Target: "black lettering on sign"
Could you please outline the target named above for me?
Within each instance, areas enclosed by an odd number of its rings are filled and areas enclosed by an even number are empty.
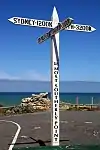
[[[57,104],[55,104],[55,107],[57,107]]]
[[[63,22],[62,23],[62,28],[66,27],[67,23],[68,25],[68,20],[67,20]]]
[[[40,26],[42,26],[42,21],[39,21],[38,24]]]
[[[57,129],[58,129],[58,125],[55,124],[54,128]]]
[[[58,65],[58,63],[56,62],[54,62],[54,65]]]
[[[83,30],[87,29],[85,28],[87,27],[83,26]]]
[[[57,141],[57,138],[55,138],[55,141]]]
[[[21,19],[21,24],[24,24],[25,22],[25,20],[23,19]]]
[[[56,83],[55,85],[56,89],[58,86]]]
[[[57,117],[57,112],[55,112],[55,116],[57,119],[58,115]]]
[[[57,133],[57,130],[55,130],[55,133]]]
[[[73,25],[71,25],[71,29],[74,29],[76,27]]]
[[[48,27],[48,22],[45,22],[45,26]]]
[[[89,30],[89,26],[86,26],[86,30],[88,31]]]
[[[55,113],[55,118],[56,120],[58,116],[56,110]]]
[[[55,78],[59,79],[58,78],[57,73],[56,75],[55,73]]]
[[[57,111],[57,108],[55,108],[55,111]]]
[[[48,34],[46,33],[43,37],[44,40],[48,38]]]
[[[50,32],[50,36],[53,36],[53,29],[51,29]]]
[[[55,99],[58,99],[58,96],[55,96]]]
[[[30,21],[32,20],[26,19],[25,20],[25,24],[31,25]]]
[[[29,24],[29,20],[27,19],[25,19],[25,24]]]
[[[83,26],[80,26],[79,29],[82,30],[83,30]]]
[[[44,40],[44,36],[42,36],[41,39]]]
[[[33,25],[35,25],[35,20],[31,20]]]
[[[52,24],[52,22],[48,22],[48,26],[47,24],[48,27],[53,27]]]
[[[55,126],[58,122],[59,121],[55,121]]]
[[[48,37],[50,37],[50,32],[47,33]]]
[[[51,30],[51,36],[57,33],[61,28],[61,24],[59,23],[58,22],[58,26]]]
[[[46,22],[44,21],[42,21],[42,26],[46,26]]]
[[[45,37],[43,36],[38,39],[38,43],[40,43],[44,41]]]
[[[49,36],[51,36],[52,30],[51,30],[47,33],[49,33]]]
[[[79,25],[76,25],[76,30],[79,30]]]
[[[57,96],[58,94],[58,92],[54,92],[54,95]]]
[[[57,119],[57,117],[59,116],[55,115],[55,119]]]
[[[57,31],[60,30],[61,30],[62,26],[60,22],[59,24],[58,22]]]
[[[54,100],[54,103],[58,103],[58,100]]]
[[[54,71],[54,74],[58,74],[58,71]]]
[[[58,129],[58,126],[56,125],[55,124],[54,129]]]
[[[55,79],[55,81],[56,83],[58,79]]]
[[[68,19],[67,20],[63,22],[63,28],[67,26],[70,26],[72,22],[72,20]]]
[[[17,23],[18,18],[14,18],[14,23]]]
[[[38,38],[38,43],[41,43],[42,42],[41,38]]]
[[[56,29],[55,27],[52,31],[52,35],[56,34],[58,30],[57,26]]]
[[[55,116],[57,116],[57,112],[55,112]]]
[[[54,92],[55,90],[57,93],[58,89],[59,88],[54,88]]]
[[[41,21],[38,21],[37,19],[37,26],[41,26],[42,25]]]
[[[58,133],[57,135],[55,132],[54,137],[58,137]]]
[[[58,96],[55,96],[55,99],[58,99]]]
[[[54,67],[54,70],[58,70],[58,67]]]
[[[18,19],[18,23],[20,23],[21,19],[19,17]]]
[[[89,26],[89,31],[91,31],[91,26]]]

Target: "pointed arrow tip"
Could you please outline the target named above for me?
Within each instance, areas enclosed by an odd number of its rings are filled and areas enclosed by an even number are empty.
[[[94,28],[94,32],[96,29],[97,28]]]
[[[54,5],[52,16],[52,20],[56,20],[54,19],[58,20],[59,23],[59,19],[56,7]]]
[[[91,31],[95,31],[96,29],[97,28],[91,27]]]
[[[7,20],[13,23],[13,18],[10,18]]]
[[[74,20],[73,18],[69,17],[69,19]]]
[[[57,10],[55,6],[54,5],[53,11],[57,12]]]

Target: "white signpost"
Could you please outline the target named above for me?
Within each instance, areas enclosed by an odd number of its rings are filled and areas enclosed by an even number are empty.
[[[96,30],[95,28],[89,25],[73,24],[72,23],[73,19],[69,18],[68,19],[63,22],[59,22],[59,19],[56,8],[54,7],[52,16],[51,21],[41,20],[31,19],[27,18],[15,17],[8,19],[11,22],[18,25],[23,25],[27,26],[38,27],[51,28],[51,30],[47,33],[42,36],[38,39],[38,43],[42,43],[44,41],[49,38],[51,38],[51,43],[52,48],[51,55],[51,98],[52,102],[51,111],[52,112],[51,119],[51,137],[52,143],[50,143],[54,146],[59,146],[59,31],[65,29],[66,31],[69,30],[76,31],[91,32]],[[67,24],[65,23],[69,21],[67,20],[70,19],[70,24]]]
[[[73,21],[73,19],[72,18],[68,18],[61,23],[59,23],[59,20],[56,10],[54,10],[52,18],[53,21],[55,21],[55,24],[53,29],[52,29],[48,32],[39,38],[38,39],[38,43],[42,43],[43,42],[49,38],[51,38],[52,42],[52,46],[51,59],[51,95],[52,105],[51,109],[52,107],[51,123],[51,133],[52,141],[52,145],[55,146],[59,145],[59,36],[58,32],[65,29],[68,25],[69,27]],[[57,24],[58,21],[58,26]]]

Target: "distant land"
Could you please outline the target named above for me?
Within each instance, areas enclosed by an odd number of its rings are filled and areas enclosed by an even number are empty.
[[[28,80],[30,81],[18,80],[12,80],[0,79],[0,92],[50,92],[50,82],[48,81],[32,81]],[[69,93],[69,92],[72,93],[100,93],[100,82],[95,82],[79,81],[61,81],[60,84],[60,92]]]

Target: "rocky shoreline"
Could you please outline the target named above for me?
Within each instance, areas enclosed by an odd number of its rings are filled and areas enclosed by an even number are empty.
[[[0,105],[0,115],[12,115],[19,114],[28,113],[32,113],[42,111],[40,112],[45,111],[47,111],[51,109],[51,101],[48,97],[48,93],[41,93],[37,95],[36,94],[32,94],[32,96],[25,98],[22,99],[20,105],[16,106],[8,107],[2,107],[2,105]],[[100,110],[100,106],[98,105],[81,105],[71,104],[66,102],[60,101],[60,110],[67,110],[71,111],[72,110],[88,111],[92,111],[96,110],[94,111]]]

